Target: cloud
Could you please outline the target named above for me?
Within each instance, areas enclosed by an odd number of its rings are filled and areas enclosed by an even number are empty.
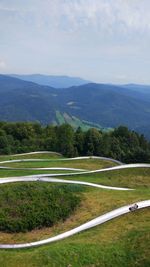
[[[149,16],[150,4],[150,0],[52,0],[28,0],[24,1],[16,0],[0,0],[0,34],[1,38],[0,45],[1,56],[7,60],[7,67],[3,60],[0,60],[0,69],[5,68],[11,72],[15,69],[19,71],[32,72],[45,71],[48,73],[60,73],[81,76],[86,76],[89,80],[92,74],[100,80],[106,75],[106,81],[115,77],[119,80],[123,79],[122,74],[128,76],[134,74],[138,77],[150,77],[148,72],[150,59],[149,47],[150,37],[150,21]]]
[[[26,2],[21,4],[16,0],[14,0],[12,5],[12,2],[5,0],[0,5],[0,11],[18,12],[18,19],[28,15],[32,16],[33,22],[36,25],[43,27],[47,26],[49,28],[57,28],[62,31],[68,31],[66,32],[81,30],[85,30],[85,28],[90,28],[97,31],[106,31],[107,33],[111,32],[122,31],[124,34],[128,31],[149,31],[150,29],[149,11],[150,5],[150,1],[148,0],[91,0],[48,0],[44,1],[38,0],[24,1]],[[20,11],[21,16],[19,16]]]
[[[4,7],[0,6],[0,10],[1,12],[5,11],[12,12],[16,11],[18,9],[14,8]]]
[[[2,60],[0,60],[0,70],[2,71],[6,69],[6,63]]]
[[[62,30],[70,31],[71,30],[81,30],[87,27],[91,27],[98,31],[104,30],[109,32],[119,30],[128,31],[149,31],[150,27],[149,12],[150,4],[149,0],[114,0],[66,0],[49,0],[44,3],[42,3],[43,7],[42,8],[43,14],[45,13],[47,17],[51,18],[50,21],[53,20],[55,21],[57,26]]]

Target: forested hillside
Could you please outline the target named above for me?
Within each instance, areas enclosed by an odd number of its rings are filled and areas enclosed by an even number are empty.
[[[75,117],[82,122],[85,121],[99,125],[104,128],[113,128],[123,124],[133,130],[137,131],[146,135],[146,137],[150,138],[150,133],[146,130],[149,126],[150,114],[150,90],[144,91],[137,89],[137,86],[119,86],[107,84],[99,84],[91,83],[79,86],[74,86],[69,88],[59,89],[53,88],[49,86],[40,85],[35,83],[25,81],[15,78],[3,75],[0,75],[0,121],[30,121],[34,122],[37,121],[45,125],[50,123],[59,124],[57,114],[67,114],[67,117]]]
[[[23,75],[21,75],[13,74],[9,76],[13,77],[18,78],[22,80],[27,81],[33,82],[38,84],[43,85],[51,86],[55,88],[67,88],[67,87],[83,85],[84,84],[89,83],[89,81],[82,79],[78,77],[61,76],[55,75],[57,76],[51,75],[43,75],[39,74]]]
[[[103,132],[99,130],[92,128],[86,131],[81,131],[83,130],[79,127],[75,132],[70,125],[66,124],[59,126],[53,126],[51,125],[43,126],[38,123],[30,123],[20,122],[14,123],[0,122],[0,154],[11,154],[34,151],[43,150],[56,151],[61,153],[65,156],[71,157],[85,155],[93,155],[111,157],[120,160],[124,162],[150,162],[150,143],[143,136],[133,131],[129,131],[127,127],[121,126],[109,132]]]

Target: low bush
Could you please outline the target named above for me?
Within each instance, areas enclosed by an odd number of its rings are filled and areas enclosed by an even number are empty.
[[[64,185],[51,185],[40,183],[24,183],[22,184],[18,184],[4,185],[0,187],[0,231],[11,232],[22,232],[31,231],[32,229],[46,227],[51,226],[55,224],[60,220],[64,221],[75,209],[80,203],[80,199],[79,192],[73,192],[73,190],[70,190],[68,186]]]

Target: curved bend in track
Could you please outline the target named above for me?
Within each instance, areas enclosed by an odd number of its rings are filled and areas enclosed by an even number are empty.
[[[73,229],[66,232],[50,238],[43,240],[29,243],[17,244],[0,244],[0,249],[16,249],[34,247],[54,242],[54,241],[58,241],[71,236],[82,231],[86,230],[106,222],[117,217],[130,212],[128,208],[132,205],[127,205],[120,208],[114,210],[98,217]],[[0,184],[15,182],[38,181],[45,182],[49,182],[68,183],[84,185],[101,188],[107,189],[118,190],[131,190],[133,189],[123,188],[112,187],[106,186],[80,181],[66,180],[62,179],[50,178],[46,178],[52,175],[52,174],[42,174],[40,175],[32,175],[28,176],[16,177],[4,178],[0,179]],[[84,174],[99,172],[104,171],[108,171],[120,169],[140,167],[150,167],[150,164],[131,164],[121,165],[123,164],[112,159],[97,157],[79,157],[77,158],[73,158],[74,160],[78,159],[97,158],[105,160],[110,160],[117,163],[122,166],[117,166],[103,169],[99,170],[77,173],[61,174],[57,174],[53,175],[54,176],[75,175],[81,174],[86,173]],[[150,207],[150,200],[144,200],[146,201],[137,202],[138,208],[139,209]],[[28,153],[26,154],[46,153],[47,153],[45,150],[44,152],[40,152]],[[8,161],[4,161],[6,162],[0,162],[2,163],[10,162]],[[73,160],[71,159],[62,159],[65,160]],[[11,163],[13,161],[10,160]],[[25,160],[28,161],[30,160]],[[58,169],[60,168],[55,168]],[[73,169],[76,170],[78,169]]]
[[[17,244],[0,244],[0,248],[3,249],[17,249],[34,247],[46,244],[51,243],[55,241],[59,241],[63,239],[71,236],[75,234],[91,228],[104,223],[110,220],[125,214],[130,212],[128,208],[132,205],[127,205],[120,208],[114,210],[98,217],[73,229],[66,232],[50,238],[43,240],[29,243]],[[145,208],[150,206],[150,200],[144,200],[146,201],[137,202],[138,208],[139,209]]]
[[[85,156],[81,157],[70,158],[52,159],[24,159],[10,160],[0,161],[0,164],[12,163],[27,162],[44,162],[63,161],[72,161],[88,159],[97,159],[106,161],[110,161],[117,164],[122,165],[123,163],[117,160],[115,160],[111,158],[102,157],[94,156]],[[43,168],[22,168],[14,167],[2,166],[1,164],[0,169],[17,170],[62,170],[71,171],[75,171],[75,173],[71,173],[71,175],[76,174],[76,172],[83,172],[87,173],[87,170],[83,169],[71,168],[65,168],[59,167],[55,168],[51,167]],[[20,154],[10,155],[13,156],[31,155],[34,154],[53,154],[53,153],[54,152],[43,151],[39,151],[37,152],[32,152]],[[58,155],[62,155],[61,154],[57,153],[54,153],[54,154]],[[64,173],[64,176],[68,175]],[[49,176],[54,176],[54,174],[53,174]],[[61,176],[61,173],[60,175],[57,176]]]
[[[30,176],[22,176],[18,177],[2,178],[0,180],[0,184],[12,183],[17,182],[38,182],[36,181],[45,182],[62,183],[75,184],[88,186],[100,188],[104,189],[115,190],[124,191],[135,190],[133,189],[117,187],[106,186],[98,184],[86,182],[82,181],[68,180],[52,178],[43,177],[39,175],[37,178],[37,175],[32,175]]]
[[[32,152],[18,154],[13,154],[9,156],[16,156],[14,157],[18,156],[22,156],[36,154],[46,154],[55,155],[62,156],[62,154],[57,152],[49,151],[36,151]]]
[[[117,166],[116,166],[100,169],[88,171],[84,169],[68,168],[51,168],[53,167],[45,168],[18,168],[3,166],[1,164],[0,169],[19,170],[57,170],[76,171],[72,173],[59,173],[43,175],[44,176],[50,177],[65,176],[79,175],[96,173],[108,171],[119,170],[123,169],[138,168],[150,168],[150,164],[142,163],[125,164],[117,160],[115,160],[111,158],[102,157],[94,156],[84,156],[82,157],[69,158],[53,159],[27,159],[11,160],[1,161],[0,164],[10,163],[21,162],[39,162],[48,161],[46,162],[53,161],[65,161],[91,159],[97,159],[106,161],[110,161],[119,165]],[[10,155],[13,156],[27,155],[38,154],[45,154],[47,153],[52,154],[52,153],[60,155],[62,154],[52,152],[44,151],[39,151],[37,152],[32,152],[20,154]]]
[[[111,161],[115,163],[117,163],[121,165],[124,164],[120,161],[116,160],[112,158],[103,157],[95,156],[84,156],[80,157],[66,158],[56,159],[57,161],[61,160],[65,161],[74,160],[91,159],[96,159],[107,160]],[[52,155],[52,154],[60,156],[62,156],[62,154],[56,152],[48,151],[38,151],[34,152],[31,152],[19,154],[13,154],[9,156],[13,156],[15,157],[20,156],[30,155],[35,154],[33,155],[37,154],[48,154]],[[51,160],[56,160],[54,159],[53,159]]]

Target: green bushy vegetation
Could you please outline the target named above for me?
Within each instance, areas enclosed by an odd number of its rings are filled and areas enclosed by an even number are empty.
[[[70,125],[66,124],[58,126],[46,125],[48,126],[43,126],[37,123],[30,123],[20,122],[16,123],[0,122],[0,154],[10,154],[34,151],[41,150],[46,150],[59,152],[68,157],[87,155],[91,156],[93,155],[111,157],[120,160],[124,162],[150,162],[150,143],[143,136],[133,131],[129,131],[127,127],[121,126],[117,128],[110,132],[105,132],[92,128],[86,131],[81,131],[83,130],[79,127],[75,132]]]
[[[39,183],[29,183],[21,184],[17,183],[19,184],[4,185],[0,187],[0,231],[11,232],[22,232],[31,231],[32,229],[51,226],[59,221],[63,221],[73,212],[80,202],[80,198],[79,194],[75,194],[80,190],[77,188],[72,190],[70,186],[54,185],[48,185]]]

